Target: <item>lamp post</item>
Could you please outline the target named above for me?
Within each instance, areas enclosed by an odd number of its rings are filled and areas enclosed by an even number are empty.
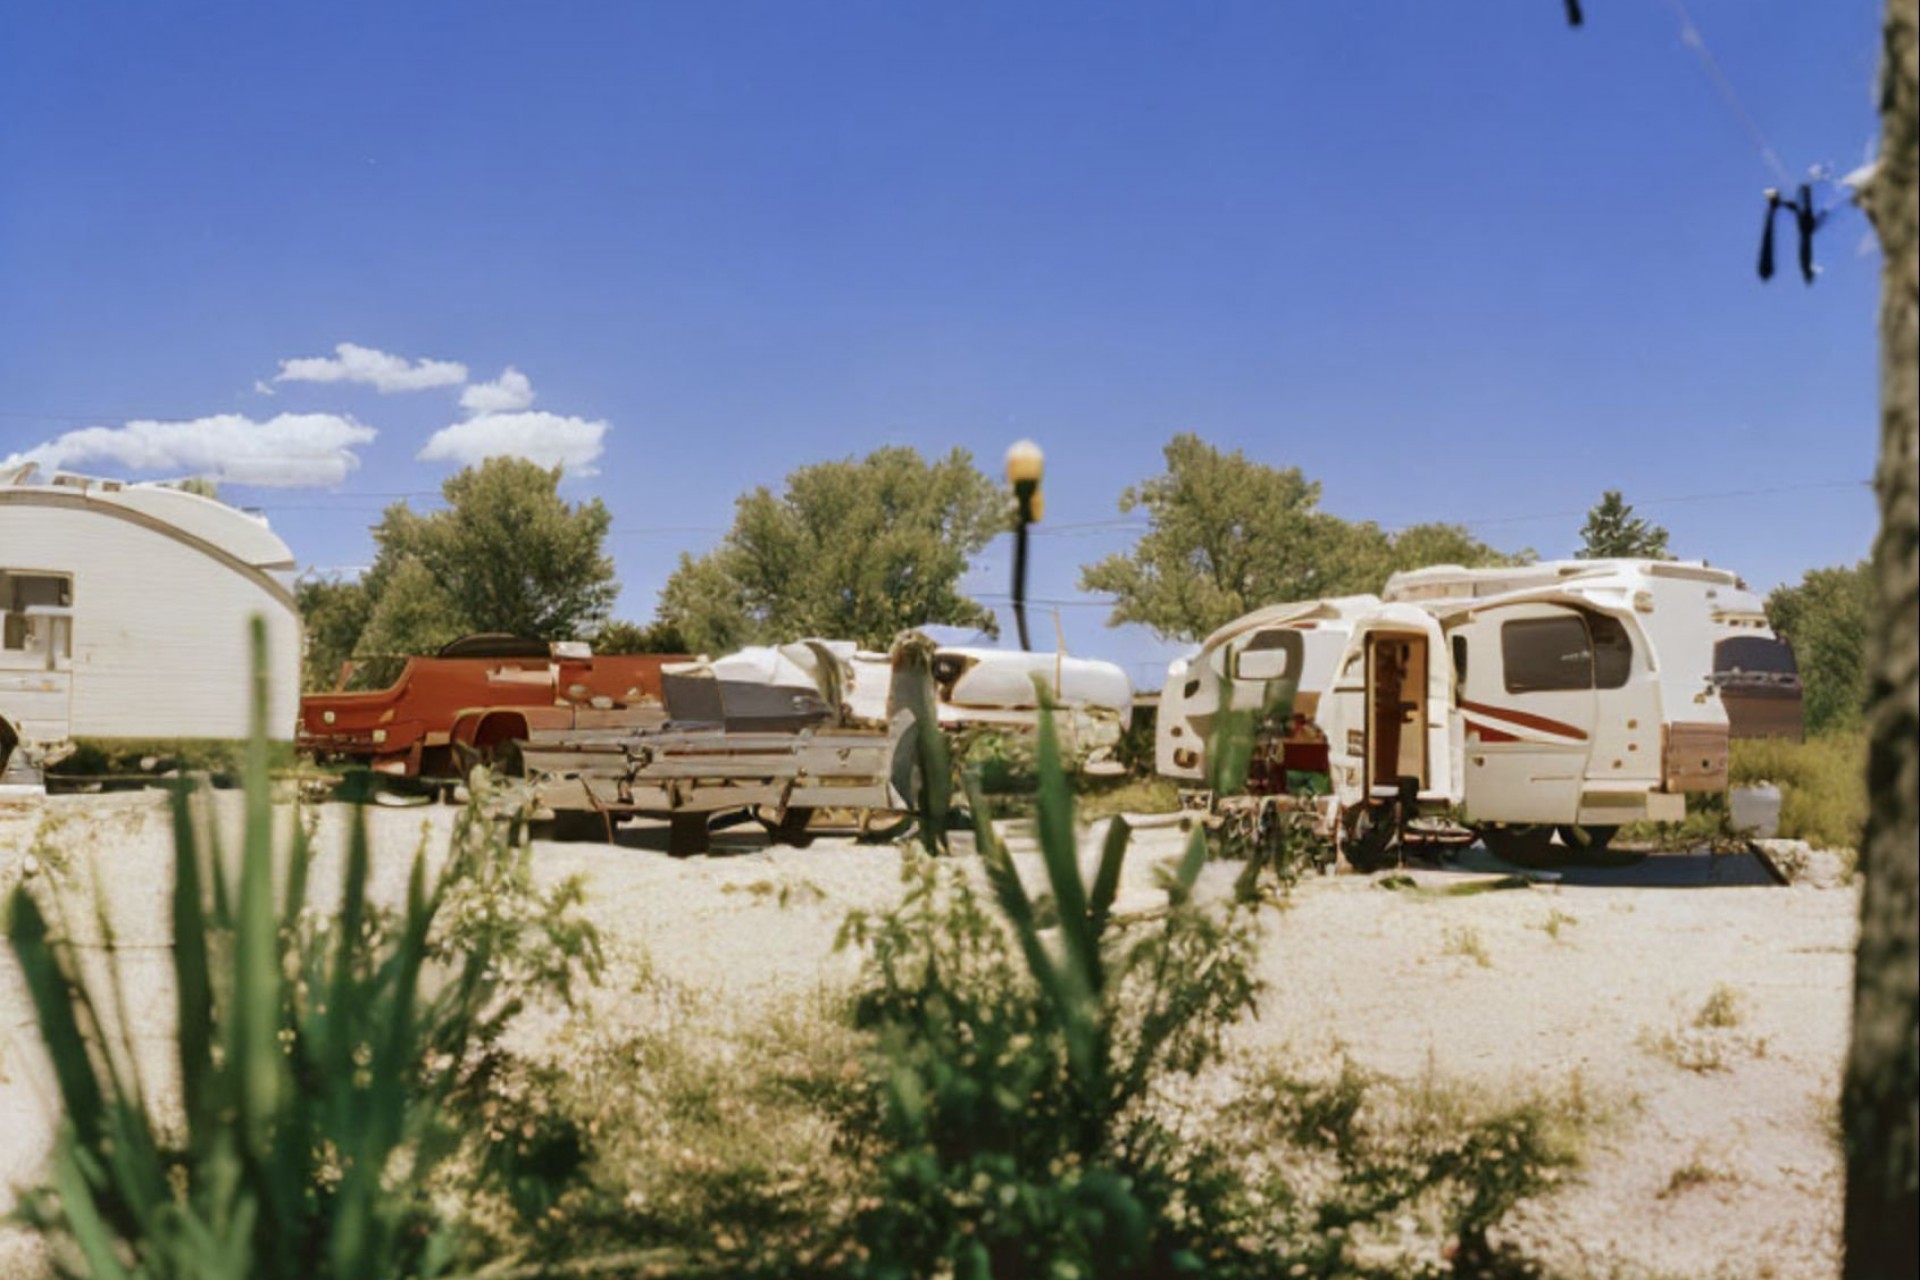
[[[1019,639],[1023,652],[1031,649],[1025,612],[1025,590],[1028,526],[1041,518],[1043,507],[1040,486],[1045,456],[1032,440],[1020,440],[1010,447],[1006,455],[1006,473],[1017,502],[1012,599]]]

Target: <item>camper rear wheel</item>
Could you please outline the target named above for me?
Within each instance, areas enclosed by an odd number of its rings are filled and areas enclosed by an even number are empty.
[[[1552,845],[1555,828],[1549,824],[1516,824],[1485,824],[1479,828],[1479,836],[1489,852],[1505,861],[1522,867],[1543,868],[1554,860]]]
[[[1568,825],[1557,827],[1561,842],[1571,855],[1584,853],[1597,855],[1606,853],[1612,840],[1619,830],[1617,826]]]
[[[1370,873],[1392,865],[1397,859],[1397,830],[1393,820],[1393,810],[1387,807],[1359,805],[1344,810],[1341,815],[1341,853],[1354,870],[1363,874]]]

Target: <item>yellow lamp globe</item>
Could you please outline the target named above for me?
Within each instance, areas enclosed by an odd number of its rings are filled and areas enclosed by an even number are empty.
[[[1030,440],[1023,439],[1012,445],[1006,453],[1006,472],[1009,483],[1017,486],[1024,484],[1037,486],[1041,478],[1044,464],[1044,455],[1039,446]]]

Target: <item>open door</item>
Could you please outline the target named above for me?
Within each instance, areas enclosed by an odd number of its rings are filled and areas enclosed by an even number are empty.
[[[1385,803],[1401,797],[1403,782],[1409,782],[1414,797],[1425,806],[1440,807],[1459,801],[1450,732],[1454,686],[1452,667],[1443,657],[1441,627],[1433,617],[1414,605],[1390,604],[1357,621],[1322,705],[1321,722],[1328,735],[1335,794],[1342,809]]]
[[[1363,768],[1366,793],[1373,800],[1391,799],[1409,790],[1413,794],[1429,790],[1430,764],[1428,757],[1429,706],[1425,695],[1430,658],[1429,639],[1425,634],[1387,631],[1367,634],[1365,650],[1367,725]]]

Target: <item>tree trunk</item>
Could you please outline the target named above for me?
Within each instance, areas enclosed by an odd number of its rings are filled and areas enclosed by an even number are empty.
[[[1884,257],[1881,315],[1882,438],[1877,480],[1882,522],[1873,553],[1879,612],[1869,642],[1870,807],[1861,860],[1863,883],[1852,1040],[1841,1102],[1847,1169],[1844,1240],[1847,1277],[1910,1277],[1920,1274],[1920,989],[1920,766],[1916,762],[1920,734],[1920,483],[1917,441],[1920,281],[1916,260],[1916,168],[1920,166],[1920,128],[1916,122],[1916,0],[1888,0],[1884,31],[1880,168],[1862,197],[1879,233]]]

